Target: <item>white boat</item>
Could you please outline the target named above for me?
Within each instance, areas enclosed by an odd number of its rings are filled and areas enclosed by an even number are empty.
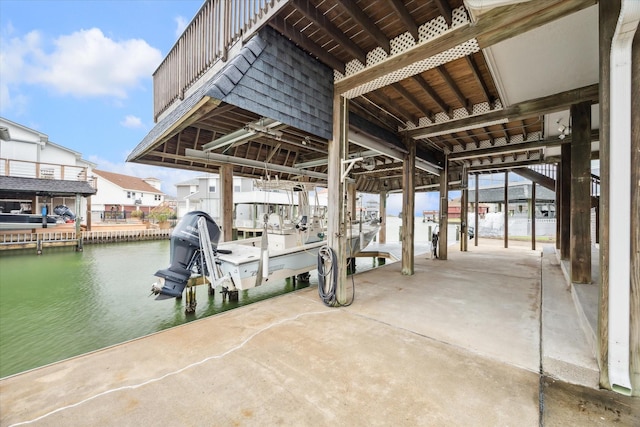
[[[21,213],[0,213],[0,230],[15,230],[28,229],[54,227],[57,223],[56,217],[46,215],[44,218],[42,215]]]
[[[207,276],[208,282],[213,286],[220,284],[231,291],[250,289],[266,282],[307,274],[318,267],[318,253],[326,244],[326,230],[322,218],[312,212],[308,203],[308,192],[304,184],[276,182],[267,184],[267,188],[276,187],[298,193],[299,217],[294,221],[286,221],[277,211],[264,215],[262,237],[219,243],[220,231],[214,220],[207,213],[199,211],[189,212],[174,229],[171,239],[171,264],[169,268],[160,270],[154,274],[160,279],[152,287],[152,293],[169,297],[180,297],[189,280],[194,276]],[[369,244],[378,232],[380,225],[377,221],[354,224],[347,233],[348,243],[348,256],[354,256]]]

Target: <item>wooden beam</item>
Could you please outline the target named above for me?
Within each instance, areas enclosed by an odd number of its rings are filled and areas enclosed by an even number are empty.
[[[445,155],[444,168],[440,176],[440,187],[439,192],[440,200],[439,207],[440,205],[439,214],[440,216],[439,223],[438,252],[438,257],[442,260],[446,260],[448,257],[448,247],[447,243],[448,235],[448,202],[449,172],[449,162],[447,157]]]
[[[518,103],[506,108],[443,123],[429,125],[410,130],[406,132],[409,137],[418,138],[430,135],[436,133],[440,133],[460,128],[467,129],[485,126],[488,123],[495,122],[503,119],[510,120],[520,120],[534,116],[565,110],[573,104],[589,101],[593,103],[598,103],[598,84],[592,85]]]
[[[591,230],[590,226],[591,220],[591,184],[590,161],[591,145],[590,141],[591,119],[591,103],[582,103],[571,106],[572,135],[571,154],[571,226],[570,230],[571,278],[572,283],[591,283],[591,243],[590,238]]]
[[[302,33],[289,26],[281,16],[275,16],[268,24],[297,45],[308,51],[322,62],[343,74],[346,74],[346,69],[345,64],[329,53],[326,50],[314,43]]]
[[[386,219],[387,197],[387,191],[384,189],[379,192],[379,214],[380,222],[382,225],[378,235],[379,239],[379,243],[383,244],[386,243]]]
[[[220,215],[222,219],[222,235],[223,241],[227,242],[233,240],[233,165],[226,164],[221,166],[219,171],[221,194],[221,198]]]
[[[408,151],[404,158],[402,176],[403,200],[402,223],[402,264],[401,271],[403,275],[414,275],[414,239],[415,217],[414,211],[415,209],[415,172],[416,142],[412,138],[405,141]]]
[[[509,28],[509,38],[524,33],[551,21],[571,14],[595,4],[595,0],[550,0],[542,2],[538,0],[492,10],[483,15],[477,23],[463,25],[436,38],[418,45],[406,51],[343,79],[335,83],[335,92],[343,94],[362,85],[444,52],[470,40],[486,34],[499,33]],[[489,47],[492,43],[496,43],[495,38],[488,37],[481,48]],[[542,22],[535,16],[543,11],[547,11],[544,15],[546,21]],[[392,0],[397,4],[398,0]]]
[[[464,57],[474,76],[476,82],[481,89],[491,109],[492,110],[495,99],[492,97],[488,88],[474,59],[473,55],[469,55]]]
[[[419,41],[419,36],[418,27],[411,15],[401,0],[388,0],[388,2],[394,10],[398,15],[405,26],[409,32],[413,37],[415,41]]]
[[[305,0],[293,0],[292,3],[294,7],[308,19],[328,33],[329,37],[336,41],[338,43],[357,60],[366,66],[366,53],[337,27],[324,15],[318,11],[315,7],[311,7],[310,3]]]
[[[504,248],[508,248],[509,234],[508,222],[509,212],[509,197],[508,193],[509,183],[509,176],[508,178],[509,171],[505,172],[504,185],[504,210],[503,208],[504,216]]]
[[[532,181],[531,194],[530,209],[531,231],[531,249],[534,250],[536,249],[536,183]]]
[[[417,115],[412,114],[408,111],[401,107],[381,90],[371,92],[364,96],[369,98],[378,105],[378,104],[388,106],[385,108],[392,108],[395,110],[388,112],[394,115],[398,114],[396,117],[404,121],[402,126],[406,126],[406,122],[411,122],[418,123],[419,119]]]
[[[411,77],[421,88],[438,106],[441,110],[451,118],[453,117],[453,113],[452,109],[449,105],[445,103],[437,93],[426,81],[421,75],[416,75]]]
[[[571,208],[571,155],[571,145],[565,144],[561,146],[561,160],[560,164],[562,177],[561,182],[562,187],[560,205],[560,251],[562,260],[570,260],[570,238]]]
[[[342,8],[346,10],[353,20],[357,22],[362,29],[372,38],[376,41],[376,44],[383,48],[388,55],[390,52],[390,42],[386,35],[380,30],[373,20],[370,19],[366,13],[351,0],[335,0]]]
[[[435,0],[436,5],[440,13],[444,18],[448,26],[452,26],[452,18],[453,12],[451,7],[448,1],[444,0]]]
[[[464,95],[456,83],[448,72],[444,66],[440,66],[436,68],[436,70],[441,78],[449,88],[454,94],[463,108],[465,108],[470,115],[472,112],[472,107],[468,99]]]
[[[337,269],[337,281],[335,285],[337,297],[337,303],[346,303],[346,238],[344,196],[344,185],[341,179],[341,162],[346,156],[345,147],[348,143],[348,108],[349,100],[334,92],[333,111],[333,138],[328,141],[328,195],[327,244],[335,252],[337,264],[331,267]]]
[[[392,83],[391,87],[423,114],[423,115],[431,120],[434,120],[434,113],[426,108],[424,108],[423,104],[418,101],[414,96],[399,83]]]

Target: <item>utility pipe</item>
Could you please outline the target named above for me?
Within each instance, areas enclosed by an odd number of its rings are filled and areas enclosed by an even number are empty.
[[[609,378],[612,390],[625,395],[631,395],[633,391],[630,376],[630,285],[631,271],[630,258],[631,236],[630,222],[631,206],[630,202],[631,186],[631,94],[632,72],[632,47],[634,36],[640,21],[640,0],[622,0],[620,13],[612,42],[610,60],[610,155],[610,165],[616,165],[610,168],[610,206],[616,206],[616,215],[609,215],[609,301],[608,366]]]

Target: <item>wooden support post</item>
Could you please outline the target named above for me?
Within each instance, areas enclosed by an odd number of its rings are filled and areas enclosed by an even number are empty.
[[[591,127],[591,103],[572,104],[571,109],[572,130],[571,153],[571,198],[570,239],[571,279],[572,283],[591,283],[591,243],[590,239],[591,179],[590,163],[591,147],[590,137]]]
[[[560,164],[556,164],[555,194],[555,202],[554,200],[555,208],[556,231],[555,236],[555,246],[558,254],[560,253],[561,237],[561,210],[562,206],[561,202],[562,196],[562,169]]]
[[[228,164],[220,167],[219,171],[221,192],[220,207],[220,214],[222,221],[222,238],[225,242],[233,240],[233,166]]]
[[[403,203],[402,220],[403,224],[402,235],[402,275],[414,275],[414,238],[415,216],[415,166],[416,144],[414,138],[406,138],[405,142],[408,152],[404,157],[402,173],[403,179]]]
[[[600,282],[598,321],[598,337],[597,344],[598,352],[597,356],[600,374],[599,382],[602,388],[611,389],[608,372],[608,357],[609,285],[609,273],[608,269],[609,251],[609,181],[610,159],[610,59],[611,44],[620,9],[620,0],[613,0],[606,2],[599,2],[599,96],[600,142],[599,146],[600,164],[600,244],[599,248]]]
[[[474,241],[474,245],[478,247],[479,223],[479,174],[475,174],[475,209],[474,216],[475,220]]]
[[[76,211],[75,229],[77,242],[76,251],[81,252],[83,251],[83,239],[81,227],[81,220],[80,216],[81,208],[81,200],[82,196],[80,194],[76,194],[75,197],[75,213]]]
[[[442,260],[446,260],[448,255],[448,247],[447,243],[448,235],[448,188],[449,184],[448,169],[448,156],[446,156],[443,165],[443,170],[440,176],[440,209],[439,213],[440,217],[439,222],[438,256]]]
[[[357,213],[357,201],[356,186],[354,181],[350,181],[346,183],[345,182],[347,203],[346,215],[348,221],[356,221],[360,219]]]
[[[560,210],[560,256],[562,260],[566,260],[570,259],[570,235],[571,203],[570,205],[571,195],[571,144],[562,144],[561,149],[561,183],[562,187],[561,191]]]
[[[460,231],[461,245],[460,247],[461,251],[466,252],[468,247],[468,180],[468,173],[465,167],[463,170],[462,183],[461,206]]]
[[[338,303],[342,304],[347,302],[346,297],[346,243],[344,186],[341,180],[342,171],[341,162],[345,155],[348,142],[348,108],[349,100],[335,93],[333,105],[333,138],[328,141],[328,210],[328,245],[333,251],[336,257],[337,264],[331,268],[337,268],[336,298]]]
[[[379,208],[380,210],[379,215],[381,226],[379,233],[379,243],[386,243],[386,215],[387,195],[387,191],[381,191],[379,197]]]
[[[536,251],[536,183],[532,182],[530,210],[531,226],[531,249]]]
[[[92,208],[91,199],[92,201],[91,196],[87,197],[86,198],[86,207],[87,205],[86,212],[86,227],[87,231],[91,231],[92,229],[92,216],[91,212]]]
[[[509,185],[508,172],[505,172],[504,187],[504,248],[508,248],[509,231],[508,228],[509,206],[509,202],[508,187]]]

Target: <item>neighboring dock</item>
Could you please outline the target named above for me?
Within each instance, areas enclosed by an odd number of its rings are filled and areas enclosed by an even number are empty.
[[[433,259],[427,254],[415,255],[415,275],[402,276],[399,262],[354,275],[356,301],[346,308],[327,308],[321,303],[315,288],[307,288],[170,329],[152,335],[0,380],[0,425],[261,425],[378,425],[479,426],[518,425],[640,426],[639,400],[597,389],[597,366],[584,332],[580,329],[576,311],[553,248],[535,251],[514,243],[508,250],[501,247],[502,241],[483,240],[464,254],[452,248],[447,261]],[[571,342],[570,351],[556,348]],[[587,303],[586,310],[597,310]]]
[[[91,231],[83,230],[79,235],[75,232],[75,228],[71,223],[49,228],[41,228],[26,230],[0,232],[0,251],[13,250],[35,249],[35,253],[42,254],[45,248],[72,246],[81,249],[83,244],[93,244],[153,240],[169,239],[172,229],[153,229],[141,224],[124,224],[96,226]]]

